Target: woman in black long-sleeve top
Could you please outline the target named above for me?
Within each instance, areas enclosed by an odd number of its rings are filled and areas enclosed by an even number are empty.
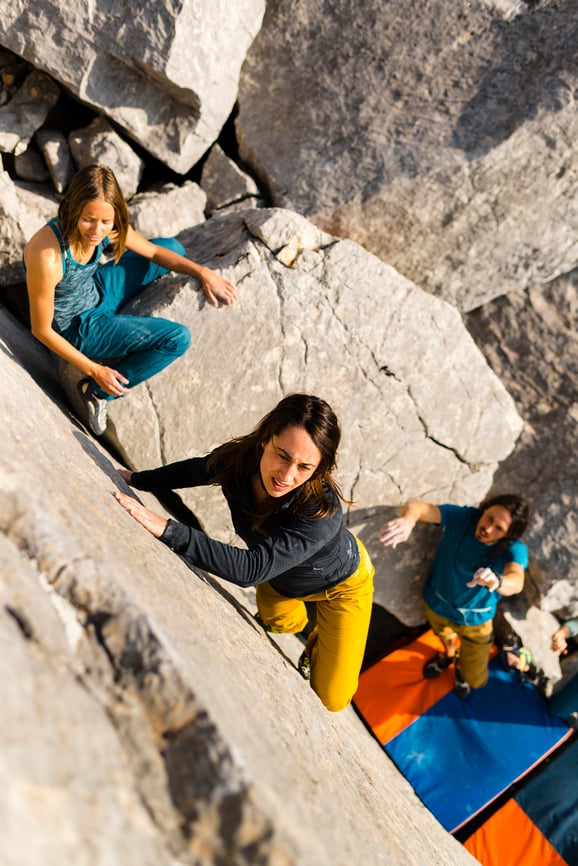
[[[246,550],[213,540],[199,530],[157,515],[126,494],[114,494],[119,502],[139,523],[187,561],[239,586],[257,586],[257,602],[260,618],[272,632],[300,633],[308,622],[305,601],[316,602],[317,624],[309,638],[299,666],[303,673],[310,666],[311,685],[327,708],[337,712],[349,704],[356,690],[368,632],[372,601],[374,568],[364,547],[343,525],[340,489],[332,476],[340,434],[337,418],[326,402],[312,395],[294,394],[283,399],[249,435],[229,441],[203,458],[194,458],[145,472],[118,471],[128,483],[141,490],[181,488],[213,484],[221,486],[228,503],[235,530],[248,546]]]

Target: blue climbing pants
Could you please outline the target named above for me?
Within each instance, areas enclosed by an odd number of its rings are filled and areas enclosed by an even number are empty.
[[[122,315],[117,312],[145,287],[159,277],[167,273],[167,269],[128,250],[123,254],[117,264],[111,261],[97,269],[94,279],[102,299],[98,305],[76,317],[62,336],[91,359],[107,363],[128,379],[127,387],[131,388],[155,375],[187,351],[190,345],[191,336],[187,326],[161,318],[149,316]],[[185,250],[176,239],[153,239],[154,243],[184,256]],[[95,385],[95,394],[110,400],[115,399]]]

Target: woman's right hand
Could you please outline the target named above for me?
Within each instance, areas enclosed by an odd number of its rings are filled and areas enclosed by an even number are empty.
[[[94,368],[91,372],[90,376],[97,384],[101,389],[111,396],[116,397],[120,397],[127,393],[129,389],[124,386],[128,385],[128,380],[120,373],[116,370],[105,365],[95,364]]]
[[[131,485],[132,478],[133,472],[130,470],[122,468],[117,468],[118,473],[123,479],[127,484]]]

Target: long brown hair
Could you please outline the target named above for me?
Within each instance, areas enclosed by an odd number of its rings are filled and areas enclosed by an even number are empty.
[[[516,494],[499,494],[486,499],[479,507],[482,514],[490,508],[494,506],[500,506],[506,509],[511,517],[511,522],[504,540],[508,541],[519,540],[526,530],[531,516],[530,507],[528,501],[523,497]]]
[[[208,462],[208,470],[214,473],[212,483],[219,485],[226,491],[240,482],[244,476],[258,474],[264,444],[290,427],[302,428],[307,432],[321,453],[321,461],[312,476],[293,492],[290,507],[292,514],[319,520],[336,512],[338,499],[346,501],[332,473],[336,466],[336,456],[341,434],[337,417],[327,402],[318,397],[304,394],[292,394],[281,400],[258,424],[251,434],[228,441],[215,451]],[[257,509],[254,516],[254,528],[266,535],[271,525],[270,519],[279,506],[279,500],[268,496]]]
[[[58,215],[61,222],[64,235],[74,247],[80,243],[80,234],[78,230],[78,223],[85,206],[91,201],[104,200],[114,208],[114,230],[117,234],[115,242],[115,259],[117,263],[125,248],[129,219],[126,202],[114,173],[109,167],[94,164],[84,167],[75,175],[59,205]]]

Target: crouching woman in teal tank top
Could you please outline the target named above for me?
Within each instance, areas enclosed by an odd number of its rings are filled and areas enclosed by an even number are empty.
[[[86,375],[78,385],[90,427],[97,436],[105,431],[108,401],[122,396],[131,388],[154,375],[184,353],[190,345],[190,333],[184,325],[155,317],[118,315],[119,310],[145,286],[170,270],[199,279],[204,293],[213,305],[234,303],[236,288],[215,272],[186,258],[183,246],[175,238],[147,240],[130,226],[126,203],[112,169],[92,164],[80,170],[73,179],[60,204],[58,214],[34,235],[25,247],[24,254],[32,334],[52,351]],[[108,244],[114,244],[114,260],[101,265],[101,254]]]

